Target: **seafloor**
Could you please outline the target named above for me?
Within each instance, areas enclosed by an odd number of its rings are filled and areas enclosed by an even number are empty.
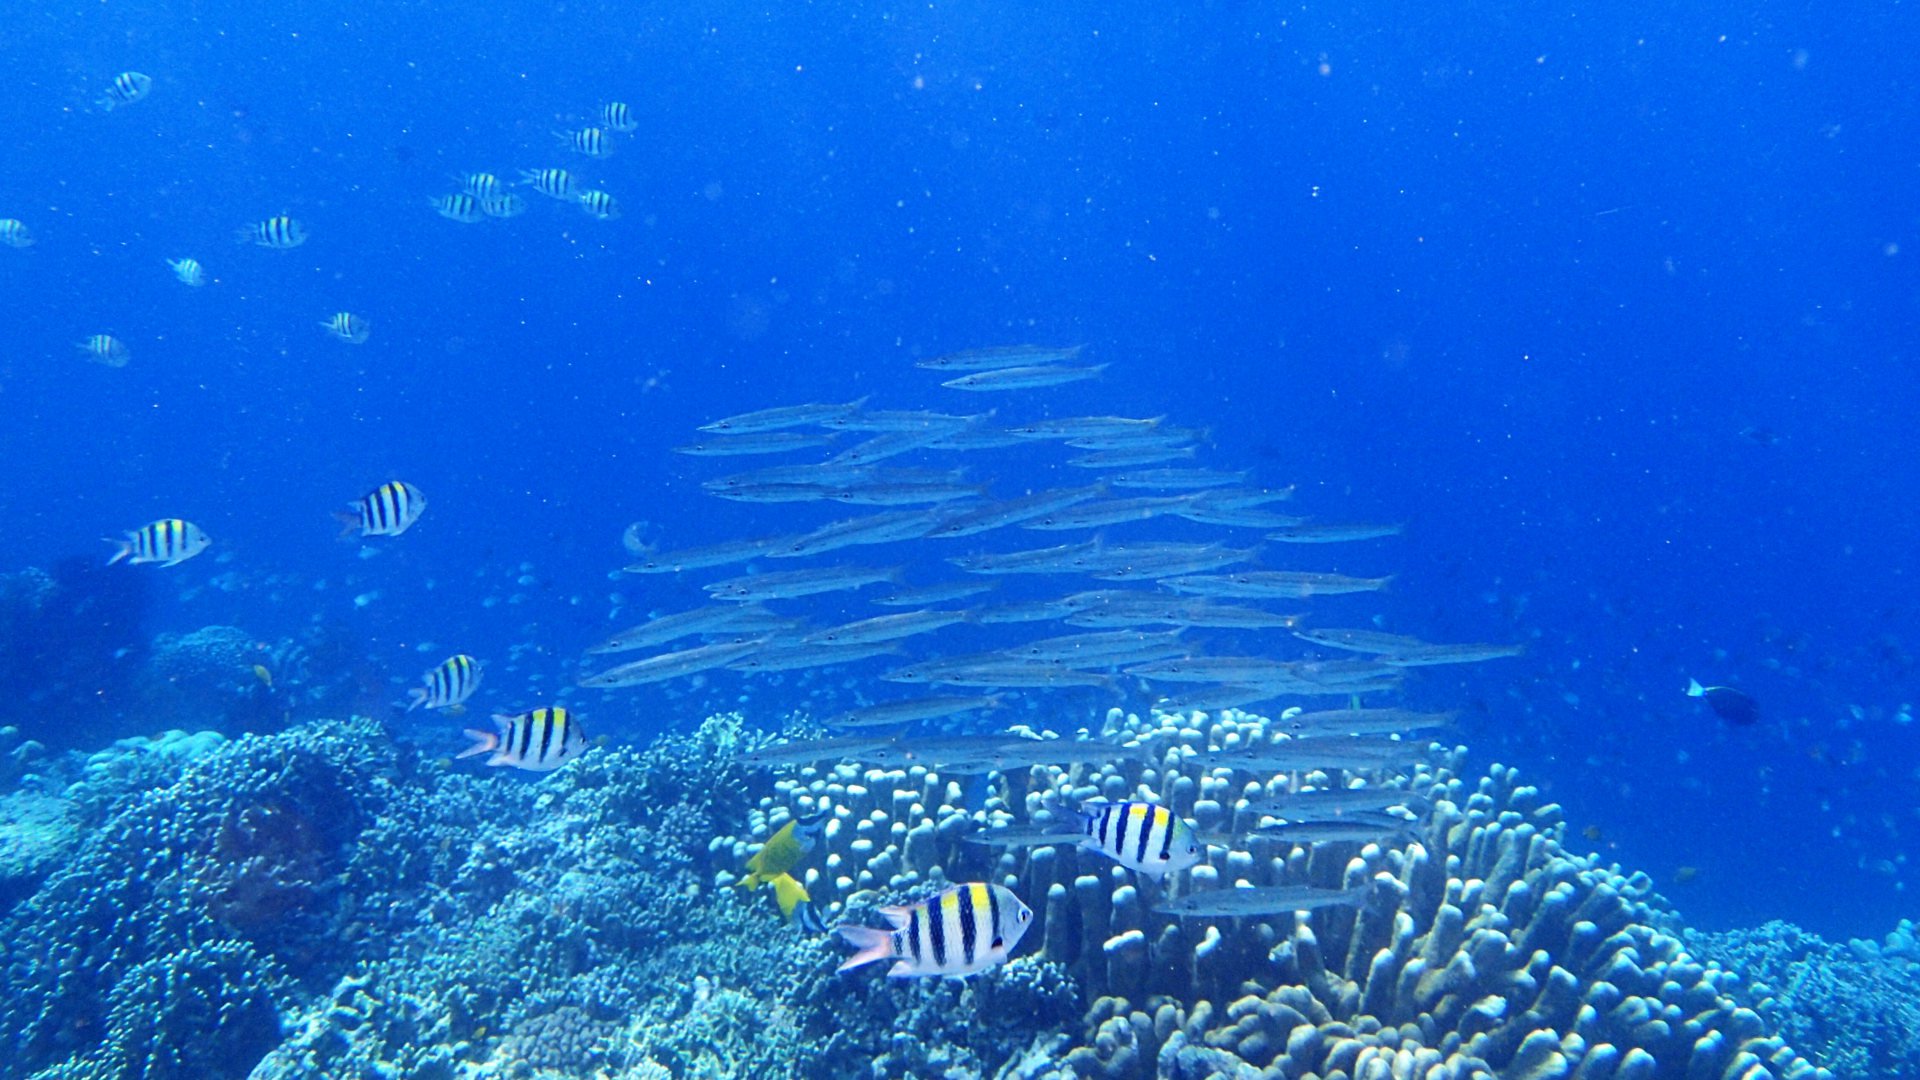
[[[1265,722],[1249,716],[1124,716],[1114,712],[1104,734],[1145,749],[1131,761],[1010,771],[986,787],[914,769],[746,769],[737,755],[770,737],[725,714],[642,749],[600,749],[540,780],[422,756],[367,718],[301,724],[270,735],[162,734],[90,754],[56,754],[5,728],[0,877],[5,897],[5,1074],[41,1078],[411,1077],[1498,1077],[1502,1080],[1920,1076],[1920,987],[1910,926],[1880,944],[1835,945],[1779,923],[1730,935],[1692,935],[1644,876],[1564,849],[1560,811],[1509,770],[1436,745],[1428,763],[1391,780],[1433,804],[1413,839],[1226,854],[1189,886],[1375,883],[1366,905],[1260,919],[1174,920],[1152,913],[1139,883],[1100,856],[1063,847],[997,852],[962,839],[984,817],[1017,821],[1062,796],[1154,795],[1205,826],[1233,812],[1230,781],[1184,761],[1189,751],[1261,737]],[[1027,900],[1038,918],[1012,962],[967,980],[891,980],[875,967],[836,974],[845,947],[784,921],[768,892],[731,888],[749,853],[792,813],[824,809],[837,818],[805,872],[829,923],[966,878],[1002,881]]]

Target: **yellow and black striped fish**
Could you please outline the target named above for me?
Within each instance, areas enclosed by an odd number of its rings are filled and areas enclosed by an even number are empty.
[[[614,197],[604,191],[594,190],[579,196],[579,203],[588,213],[600,220],[609,220],[619,217],[619,207]]]
[[[188,256],[177,260],[171,259],[165,261],[180,282],[193,287],[203,286],[206,280],[203,266],[195,259]]]
[[[487,766],[509,766],[537,772],[553,771],[581,754],[587,747],[586,734],[579,723],[565,707],[553,706],[511,716],[497,714],[492,716],[498,732],[490,733],[466,728],[464,733],[475,743],[457,756],[461,758],[492,752]]]
[[[578,196],[574,178],[567,170],[558,168],[549,168],[538,170],[521,170],[521,183],[532,186],[536,192],[551,198],[569,201],[575,200]]]
[[[1127,868],[1155,878],[1196,865],[1202,857],[1199,841],[1192,827],[1163,806],[1140,802],[1095,802],[1084,804],[1080,812],[1083,834],[1080,845],[1101,852]]]
[[[399,536],[418,520],[426,505],[425,496],[416,488],[402,481],[389,481],[351,505],[347,512],[337,515],[348,533],[357,527],[363,536]]]
[[[304,225],[287,215],[278,215],[254,224],[240,227],[234,233],[235,241],[281,250],[295,248],[306,242],[308,235]]]
[[[623,102],[611,102],[602,107],[601,114],[601,123],[606,129],[621,133],[630,133],[638,129],[638,122],[634,117],[630,106]]]
[[[116,75],[101,98],[96,100],[96,104],[106,111],[111,111],[117,107],[132,104],[146,97],[150,92],[153,81],[151,77],[139,72],[128,71]]]
[[[837,928],[842,937],[859,950],[839,966],[840,972],[886,958],[896,960],[888,975],[895,977],[934,976],[967,976],[1006,960],[1032,922],[1032,911],[1011,891],[999,885],[975,883],[956,886],[918,904],[878,909],[892,925],[891,930],[843,924]]]
[[[0,220],[0,244],[15,248],[25,248],[33,245],[34,240],[27,226],[20,219],[6,218]]]
[[[479,201],[469,193],[461,192],[428,199],[429,203],[441,217],[463,223],[472,223],[480,221],[486,216]]]
[[[595,127],[589,127],[575,131],[553,133],[563,146],[574,152],[590,158],[602,158],[611,157],[613,150],[612,143],[605,130]]]
[[[200,529],[189,522],[176,518],[159,520],[127,533],[125,539],[105,541],[118,545],[118,551],[110,558],[108,566],[126,560],[133,564],[157,563],[163,566],[175,565],[206,550],[213,541]]]
[[[411,701],[408,712],[423,706],[436,709],[449,708],[464,703],[476,690],[481,680],[482,667],[474,657],[466,654],[458,654],[446,660],[423,676],[424,686],[410,690]]]
[[[497,197],[503,193],[504,187],[497,175],[486,172],[464,173],[461,177],[463,189],[477,200],[484,202]]]
[[[126,366],[130,358],[130,350],[125,344],[113,336],[105,334],[95,334],[76,344],[89,360],[110,367],[118,368]]]
[[[363,344],[370,338],[370,323],[365,319],[351,312],[336,312],[330,319],[321,321],[320,325],[340,341],[355,345]]]

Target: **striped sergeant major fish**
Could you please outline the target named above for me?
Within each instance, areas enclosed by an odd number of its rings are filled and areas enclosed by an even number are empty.
[[[139,72],[128,71],[116,75],[96,104],[105,111],[132,104],[145,98],[150,93],[153,81],[151,77]]]
[[[611,220],[620,217],[619,205],[612,195],[602,190],[593,190],[578,196],[578,202],[584,211],[599,220]]]
[[[1154,878],[1189,868],[1200,862],[1202,857],[1200,843],[1192,827],[1163,806],[1140,802],[1093,802],[1082,805],[1080,812],[1082,827],[1081,846],[1101,852],[1127,868]]]
[[[180,518],[158,520],[126,534],[124,539],[105,541],[117,545],[119,550],[109,559],[108,566],[126,560],[133,564],[156,563],[163,566],[175,565],[206,550],[213,542],[200,528]]]
[[[612,143],[605,130],[594,126],[574,131],[553,133],[563,147],[586,157],[599,159],[610,157],[613,151]]]
[[[180,282],[192,287],[199,287],[205,285],[205,276],[203,267],[196,259],[189,257],[178,259],[167,259],[167,264]]]
[[[521,183],[532,186],[536,192],[551,198],[567,201],[577,201],[578,193],[574,177],[566,169],[556,168],[537,170],[521,170]]]
[[[408,712],[423,706],[435,709],[450,708],[464,703],[477,689],[482,677],[482,667],[474,657],[466,654],[458,654],[449,658],[423,676],[424,686],[410,690],[411,703]]]
[[[498,731],[490,733],[467,728],[463,732],[475,742],[456,757],[463,758],[485,753],[494,755],[485,763],[491,767],[508,766],[536,772],[550,772],[579,756],[587,747],[587,738],[581,725],[565,707],[553,706],[510,716],[497,714],[492,717]]]
[[[248,243],[279,250],[292,249],[305,243],[308,238],[307,230],[299,221],[283,214],[236,229],[234,233],[235,242]]]
[[[469,193],[461,192],[428,199],[428,203],[439,215],[447,219],[463,223],[473,223],[482,220],[486,215],[479,200]]]
[[[516,193],[507,192],[481,200],[480,207],[485,216],[501,219],[517,217],[525,212],[527,207],[526,199]]]
[[[504,193],[504,186],[497,175],[487,172],[462,173],[459,178],[466,193],[483,202],[495,198]]]
[[[131,356],[129,348],[122,342],[111,335],[103,334],[94,334],[76,345],[89,360],[109,367],[118,368],[125,367]]]
[[[33,246],[34,240],[27,226],[20,219],[6,218],[0,220],[0,244],[19,249]]]
[[[881,960],[895,960],[888,973],[892,977],[942,976],[959,977],[978,972],[1006,960],[1032,923],[1032,911],[1011,891],[999,885],[976,883],[956,886],[917,904],[879,909],[879,913],[891,923],[891,930],[842,924],[836,930],[859,950],[839,966],[839,972]]]
[[[370,324],[366,319],[349,312],[341,311],[318,324],[333,336],[345,343],[356,345],[364,344],[370,338]]]
[[[624,134],[634,132],[640,126],[634,117],[630,106],[623,102],[611,102],[602,107],[599,120],[605,129]]]
[[[343,524],[343,536],[358,527],[362,536],[399,536],[414,524],[423,513],[426,503],[424,495],[416,487],[401,481],[390,481],[352,504],[348,511],[335,515]]]

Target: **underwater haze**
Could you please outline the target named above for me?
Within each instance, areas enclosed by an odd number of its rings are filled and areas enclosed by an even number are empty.
[[[732,713],[754,738],[924,692],[996,697],[980,718],[923,720],[898,745],[1007,729],[1152,740],[1154,708],[1197,688],[1144,654],[1035,686],[988,659],[969,689],[901,685],[900,668],[1113,625],[1001,609],[1116,586],[1193,601],[1185,576],[1286,570],[1376,582],[1353,593],[1205,594],[1319,626],[1519,649],[1457,663],[1383,661],[1324,696],[1270,697],[1246,715],[1366,706],[1452,713],[1445,756],[1394,782],[1471,785],[1498,762],[1536,788],[1570,857],[1639,874],[1691,931],[1743,932],[1777,920],[1866,954],[1919,913],[1920,770],[1917,308],[1915,12],[1883,6],[1047,4],[113,3],[16,10],[0,50],[1,179],[0,505],[7,508],[0,666],[4,724],[71,763],[176,729],[320,744],[356,715],[400,749],[392,783],[437,785],[451,768],[520,799]],[[701,643],[588,653],[626,627],[728,601],[715,582],[843,564],[875,568],[889,580],[764,600],[807,632],[914,609],[962,613],[881,653],[585,683],[616,664]],[[941,516],[1092,484],[1081,504],[1164,495],[1166,516],[1055,531],[1008,526],[943,540]],[[734,540],[797,536],[868,513],[901,513],[900,537],[810,558],[753,557],[653,574],[623,568]],[[1169,617],[1181,654],[1315,664],[1366,658],[1286,633]],[[1072,561],[1039,574],[972,571],[952,559],[1077,544],[1086,558],[1152,541],[1177,570],[1115,583]],[[748,471],[790,466],[786,486],[897,422],[932,435],[788,502],[735,499]],[[720,457],[683,452],[720,418],[812,403],[791,449]],[[760,775],[737,815],[706,830],[751,849],[816,807]],[[964,390],[931,361],[1017,345],[1043,351],[1007,389]],[[1378,523],[1390,534],[1310,545],[1223,520],[1256,505],[1315,524]],[[409,691],[456,653],[485,671],[471,700],[408,709]],[[1086,417],[1141,421],[1117,466],[1070,462],[1104,437],[1033,429]],[[391,536],[359,504],[394,480],[425,496]],[[91,1046],[83,1025],[22,1037],[33,1070]],[[138,529],[177,517],[212,540],[174,562]],[[876,596],[964,579],[993,592],[897,608]],[[9,906],[41,903],[54,858],[0,890]],[[500,742],[501,769],[464,759],[467,727]],[[278,1040],[261,1033],[224,1062],[239,1077]],[[1838,1075],[1900,1075],[1912,1056],[1856,1072],[1810,1053]],[[303,961],[249,932],[297,984]],[[1143,430],[1183,433],[1157,461]],[[1021,1070],[976,1044],[977,1067]],[[279,892],[270,912],[316,910]]]

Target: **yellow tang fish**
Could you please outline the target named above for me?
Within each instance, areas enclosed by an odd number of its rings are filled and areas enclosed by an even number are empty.
[[[736,885],[742,888],[756,888],[764,884],[772,887],[783,916],[792,921],[796,909],[808,905],[802,921],[813,925],[818,919],[811,911],[810,898],[803,885],[791,873],[813,847],[823,827],[827,812],[823,811],[806,819],[795,818],[789,821],[762,845],[746,864],[747,875]]]

